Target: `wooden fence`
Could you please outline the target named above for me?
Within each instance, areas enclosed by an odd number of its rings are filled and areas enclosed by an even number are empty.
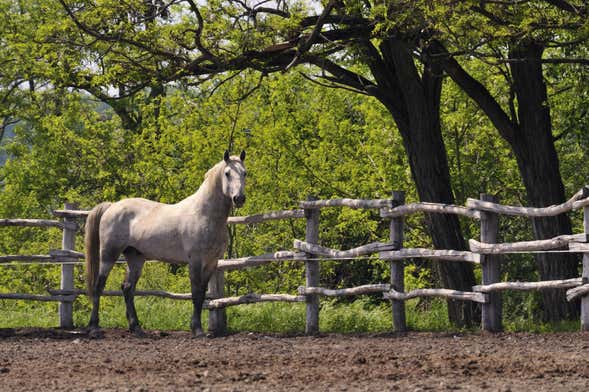
[[[502,315],[501,290],[569,289],[566,294],[568,301],[581,297],[581,330],[589,330],[589,273],[589,245],[587,239],[589,228],[589,188],[584,187],[565,203],[544,208],[517,207],[497,204],[492,196],[483,194],[479,199],[468,199],[465,207],[426,202],[405,204],[404,192],[394,191],[391,199],[362,200],[358,199],[307,200],[300,203],[300,209],[229,218],[228,224],[257,224],[271,220],[290,219],[306,219],[305,241],[294,239],[292,251],[282,251],[256,256],[219,260],[218,269],[210,282],[205,307],[209,309],[209,331],[221,334],[226,328],[225,308],[234,305],[271,301],[306,302],[306,334],[319,333],[319,296],[349,296],[380,292],[392,305],[393,331],[406,331],[405,300],[417,297],[441,297],[449,299],[474,301],[482,304],[482,330],[499,332],[502,328]],[[0,299],[16,299],[46,301],[59,301],[60,327],[73,328],[72,304],[79,295],[85,295],[84,290],[74,289],[73,266],[85,256],[74,250],[75,236],[79,229],[78,220],[86,217],[89,211],[77,210],[74,204],[66,204],[64,209],[54,211],[54,215],[63,220],[17,219],[0,219],[0,226],[57,227],[63,230],[62,250],[50,250],[49,255],[16,255],[0,256],[0,264],[27,263],[49,263],[62,264],[60,290],[49,290],[49,295],[0,293]],[[390,219],[390,241],[385,243],[376,242],[346,250],[332,249],[319,245],[320,221],[320,209],[333,207],[379,209],[382,219]],[[470,239],[469,244],[470,250],[439,250],[403,247],[404,218],[413,213],[444,214],[455,214],[480,221],[480,241]],[[300,287],[297,295],[285,294],[250,294],[234,297],[224,297],[224,272],[253,267],[286,260],[302,262],[305,267],[305,285]],[[582,277],[572,279],[534,282],[500,282],[500,258],[507,253],[555,252],[583,253]],[[423,258],[451,262],[467,262],[481,265],[483,281],[468,292],[445,289],[417,289],[406,292],[404,288],[404,259]],[[500,215],[532,217],[553,216],[582,208],[584,212],[584,233],[559,236],[551,239],[508,243],[496,243],[498,235],[498,219]],[[346,260],[376,255],[381,259],[390,262],[390,282],[340,289],[319,287],[320,262],[324,260]],[[138,296],[148,295],[183,300],[190,300],[192,295],[158,290],[154,291],[136,291]],[[106,291],[105,295],[122,295],[121,291]]]

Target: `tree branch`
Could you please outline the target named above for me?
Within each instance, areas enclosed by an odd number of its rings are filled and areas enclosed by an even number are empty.
[[[483,84],[475,79],[452,57],[448,55],[442,63],[445,71],[462,90],[469,95],[487,115],[499,132],[507,141],[512,142],[514,138],[516,130],[516,124],[513,123],[505,112]],[[431,46],[431,49],[438,54],[448,53],[444,46],[436,40]]]
[[[285,70],[289,69],[293,66],[297,64],[302,54],[306,53],[311,47],[319,35],[322,29],[325,22],[325,18],[328,16],[338,0],[330,0],[322,12],[317,21],[311,33],[304,42],[300,44],[292,61],[286,66]]]
[[[322,83],[315,79],[307,75],[302,72],[298,72],[302,77],[317,85],[324,87],[336,89],[341,89],[352,92],[357,94],[368,95],[366,91],[359,90],[346,86],[347,85],[338,84],[337,79],[335,78],[328,77],[324,75],[315,75],[316,77],[321,78],[327,80],[331,82],[331,84]]]
[[[292,15],[286,11],[275,8],[268,7],[264,7],[258,6],[266,2],[262,2],[253,6],[254,7],[249,7],[244,1],[238,0],[233,0],[233,2],[238,3],[246,12],[247,16],[253,17],[255,19],[258,14],[262,13],[274,15],[279,16],[283,18],[288,18]]]
[[[193,0],[186,0],[188,3],[192,13],[194,14],[197,19],[198,25],[194,32],[194,43],[197,49],[202,53],[204,58],[213,60],[214,62],[215,56],[207,49],[206,49],[202,43],[202,34],[204,26],[204,21],[202,16],[196,4]]]
[[[562,10],[572,13],[578,14],[582,14],[584,10],[576,7],[564,0],[543,0],[546,2]]]
[[[312,55],[306,55],[304,61],[317,66],[335,76],[337,83],[346,85],[356,90],[370,93],[371,88],[376,87],[373,82],[356,73],[348,70],[340,66],[328,59]]]
[[[525,58],[526,59],[520,58],[508,58],[506,59],[498,59],[494,62],[499,63],[514,63],[525,62],[538,61],[545,64],[574,64],[589,65],[589,58],[545,58],[541,59]]]

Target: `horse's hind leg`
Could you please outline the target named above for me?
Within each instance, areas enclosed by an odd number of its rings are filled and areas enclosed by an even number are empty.
[[[145,261],[145,257],[134,249],[129,249],[125,250],[124,254],[127,260],[127,266],[128,264],[125,280],[122,285],[122,289],[126,306],[126,315],[128,322],[130,331],[138,336],[144,336],[144,334],[139,323],[134,302],[134,298],[137,282],[141,274],[143,266]]]
[[[202,308],[204,303],[208,282],[216,268],[216,264],[208,267],[203,265],[201,261],[194,263],[190,263],[189,268],[192,292],[193,312],[191,323],[191,328],[192,336],[196,338],[204,336],[201,323]]]
[[[98,334],[95,332],[99,330],[99,310],[100,298],[103,293],[107,278],[115,263],[120,253],[104,249],[101,249],[101,258],[98,277],[94,285],[93,290],[94,294],[92,298],[92,308],[89,326],[90,332],[96,335]]]
[[[201,315],[207,287],[207,280],[206,280],[203,272],[202,263],[200,260],[190,261],[189,267],[189,271],[191,286],[191,290],[193,306],[193,313],[191,321],[191,328],[192,336],[195,338],[204,336],[201,323]]]

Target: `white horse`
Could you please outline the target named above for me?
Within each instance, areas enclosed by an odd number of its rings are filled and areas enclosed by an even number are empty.
[[[206,173],[204,182],[194,194],[176,204],[170,205],[139,198],[126,199],[115,203],[102,203],[93,208],[86,221],[85,240],[88,294],[92,302],[92,310],[89,326],[91,333],[99,332],[99,303],[108,275],[121,253],[125,255],[127,262],[127,273],[122,288],[125,300],[127,317],[130,331],[139,336],[143,335],[134,306],[134,296],[136,285],[146,259],[155,259],[171,263],[188,263],[193,305],[193,314],[191,322],[191,330],[194,337],[202,336],[201,313],[208,282],[216,269],[218,259],[223,257],[227,246],[227,219],[232,207],[241,207],[245,201],[244,193],[246,170],[244,164],[245,150],[238,156],[232,156],[226,151],[223,159]]]

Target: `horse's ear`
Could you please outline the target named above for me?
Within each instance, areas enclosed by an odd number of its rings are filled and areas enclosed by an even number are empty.
[[[245,150],[242,150],[240,154],[240,160],[243,162],[245,160],[246,154]]]
[[[224,156],[223,158],[226,163],[229,163],[230,159],[229,151],[225,149]]]

